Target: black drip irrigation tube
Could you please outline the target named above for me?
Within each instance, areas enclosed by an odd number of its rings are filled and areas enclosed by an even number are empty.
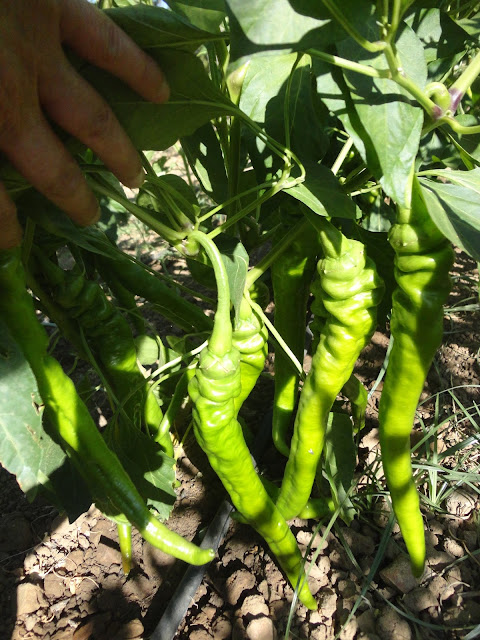
[[[150,636],[150,640],[173,640],[173,639],[191,604],[195,594],[203,579],[209,564],[200,566],[189,566],[177,587],[158,624]],[[224,500],[217,511],[212,521],[208,527],[205,535],[200,545],[203,548],[212,548],[217,552],[220,545],[228,530],[233,509],[228,500]],[[272,410],[263,417],[262,425],[255,439],[252,449],[252,455],[254,459],[259,459],[265,450],[271,438]]]

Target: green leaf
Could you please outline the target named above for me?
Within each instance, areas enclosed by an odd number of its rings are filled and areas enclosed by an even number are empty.
[[[167,4],[172,10],[188,19],[192,24],[201,29],[212,32],[217,31],[220,25],[226,16],[226,9],[225,0],[167,0]]]
[[[66,214],[40,194],[32,189],[21,197],[17,203],[17,208],[20,218],[31,217],[35,222],[52,235],[62,238],[90,252],[116,259],[118,254],[110,241],[94,227],[78,227]]]
[[[137,354],[137,358],[142,366],[150,365],[158,361],[160,352],[159,341],[153,337],[144,334],[136,337],[135,342]]]
[[[182,49],[193,52],[204,42],[218,39],[218,35],[202,30],[180,15],[167,9],[139,4],[130,7],[109,9],[105,13],[112,19],[143,49],[160,48]],[[183,5],[179,2],[174,4]]]
[[[480,261],[480,168],[468,172],[452,171],[439,171],[438,175],[445,175],[454,184],[445,184],[421,178],[422,191],[430,215],[441,232],[455,245],[464,251],[477,261]],[[450,174],[454,174],[451,178]]]
[[[226,269],[229,284],[231,300],[235,310],[235,314],[239,313],[241,303],[244,291],[249,262],[249,257],[244,247],[239,240],[231,236],[223,234],[217,237],[216,242]]]
[[[218,116],[232,114],[233,104],[213,84],[207,74],[201,60],[189,52],[181,50],[159,49],[152,47],[145,50],[156,59],[164,72],[170,85],[171,95],[168,102],[160,105],[145,101],[120,81],[103,70],[90,66],[84,66],[80,71],[84,77],[103,97],[109,104],[136,147],[145,150],[163,150],[171,146],[180,138],[191,134],[208,121]]]
[[[316,0],[248,0],[227,0],[231,38],[231,59],[235,68],[254,55],[271,55],[281,51],[285,53],[307,49],[311,47],[321,48],[333,43],[342,33],[323,5]]]
[[[316,214],[324,216],[355,219],[356,215],[356,206],[352,199],[343,193],[338,181],[329,169],[321,165],[308,165],[305,181],[298,185],[284,190],[284,192],[303,203]]]
[[[66,457],[64,452],[50,437],[45,431],[42,424],[42,416],[43,412],[34,375],[18,346],[10,335],[6,326],[0,320],[0,462],[9,472],[15,475],[20,486],[30,499],[34,499],[40,485],[48,484],[49,476],[63,465]]]
[[[312,83],[311,57],[305,54],[291,73],[298,55],[281,53],[267,57],[254,58],[250,61],[242,87],[239,106],[248,116],[263,127],[269,135],[283,144],[287,142],[285,132],[287,114],[289,119],[289,148],[304,162],[317,162],[323,158],[328,141],[325,131],[325,122],[320,121],[316,95]],[[269,167],[272,163],[271,150],[263,148],[262,144],[250,135],[248,136],[250,152],[253,162],[260,162]],[[286,93],[290,77],[288,112],[286,106]],[[263,181],[266,176],[261,174],[258,178]]]
[[[356,451],[353,438],[353,428],[351,419],[347,414],[330,412],[325,436],[324,455],[324,470],[330,485],[332,496],[336,506],[341,506],[340,515],[347,525],[351,523],[355,515],[355,510],[349,496],[349,492],[352,485],[356,463]]]
[[[205,193],[209,195],[218,203],[223,202],[227,199],[228,189],[228,180],[225,167],[225,163],[220,144],[211,123],[207,123],[188,136],[182,137],[180,141],[184,152],[192,171],[199,181]]]
[[[109,447],[113,449],[141,495],[147,503],[158,511],[160,519],[166,520],[170,515],[176,496],[173,486],[175,480],[174,465],[174,460],[161,451],[160,447],[145,434],[135,428],[127,429],[124,423],[121,428],[123,432],[118,438],[114,435],[108,438]]]
[[[402,205],[406,205],[406,198],[410,169],[418,151],[423,121],[423,110],[415,104],[411,95],[392,80],[373,78],[355,72],[344,72],[353,105],[358,120],[352,117],[352,104],[348,109],[348,113],[337,112],[360,154],[370,170],[382,186],[386,194]],[[397,52],[406,76],[423,89],[426,83],[427,69],[422,44],[413,31],[405,25],[396,43]],[[372,56],[349,38],[338,44],[339,55],[348,59],[380,69],[387,67],[383,55]]]

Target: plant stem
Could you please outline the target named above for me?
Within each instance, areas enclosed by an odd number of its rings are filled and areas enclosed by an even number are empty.
[[[449,90],[453,101],[452,107],[454,111],[466,92],[468,90],[480,73],[480,52],[478,52],[463,72],[451,86]]]
[[[355,41],[366,50],[373,53],[382,51],[386,45],[386,43],[381,41],[379,42],[372,42],[363,37],[350,23],[343,13],[338,9],[337,4],[332,0],[322,0],[322,2],[336,20]]]
[[[245,293],[246,297],[249,303],[263,321],[269,332],[291,361],[302,380],[305,378],[305,374],[302,365],[273,324],[265,314],[262,308],[250,298],[248,292]]]
[[[381,70],[376,69],[367,65],[361,64],[344,58],[315,49],[309,49],[304,52],[313,57],[315,57],[340,68],[359,73],[366,76],[376,78],[384,78],[391,79],[392,75],[389,69]]]
[[[217,288],[217,307],[214,320],[214,325],[212,333],[209,340],[209,350],[217,356],[222,357],[231,350],[232,342],[232,326],[230,316],[230,293],[227,272],[220,253],[214,242],[205,234],[199,231],[193,231],[188,235],[188,239],[201,245],[204,249],[212,264],[214,270]]]
[[[171,244],[176,244],[187,236],[188,231],[175,231],[157,220],[154,216],[145,209],[139,206],[122,196],[105,181],[99,175],[87,177],[87,181],[94,192],[100,195],[103,195],[119,203],[128,211],[140,220],[147,226],[152,229]]]
[[[353,145],[353,140],[350,136],[344,144],[341,150],[331,168],[332,174],[336,176],[343,163],[345,159],[349,153]]]
[[[296,223],[276,245],[269,251],[267,255],[262,258],[258,264],[249,271],[246,278],[245,289],[248,290],[254,283],[285,251],[299,235],[303,233],[305,226],[310,224],[308,220],[302,219],[297,223]]]
[[[392,45],[388,44],[384,50],[384,53],[388,63],[391,72],[392,78],[397,84],[407,90],[417,101],[424,109],[431,118],[435,119],[436,113],[438,108],[433,101],[428,98],[419,86],[406,76],[394,51]]]

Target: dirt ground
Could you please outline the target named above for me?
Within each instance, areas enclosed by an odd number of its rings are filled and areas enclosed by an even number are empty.
[[[226,520],[227,533],[221,540],[215,560],[207,567],[198,588],[187,566],[144,543],[138,534],[134,535],[134,567],[127,579],[122,573],[115,526],[94,508],[71,524],[41,499],[29,505],[12,476],[0,468],[0,638],[16,640],[132,640],[136,639],[175,640],[241,639],[264,640],[287,637],[314,640],[407,640],[415,638],[455,640],[466,637],[467,630],[480,623],[480,547],[478,537],[478,497],[473,486],[462,485],[433,507],[423,504],[428,550],[428,567],[420,581],[412,577],[397,526],[389,526],[388,505],[377,490],[378,499],[371,495],[372,487],[382,487],[381,480],[372,485],[371,469],[382,472],[375,464],[378,452],[376,422],[381,383],[370,400],[365,431],[360,443],[357,473],[362,509],[349,527],[340,520],[327,532],[328,523],[295,519],[290,525],[310,564],[309,581],[319,609],[311,613],[298,603],[291,609],[293,593],[260,537],[245,525]],[[178,498],[169,526],[189,539],[197,538],[210,524],[225,497],[204,456],[189,438],[182,448],[177,447]],[[480,312],[450,311],[445,318],[445,338],[430,374],[424,397],[449,387],[480,384],[479,343]],[[479,415],[473,404],[480,404],[480,388],[465,386],[440,396],[439,415],[448,417],[462,406],[470,408],[471,420],[447,421],[438,435],[437,453],[478,433]],[[478,274],[475,263],[459,253],[456,269],[458,280],[449,306],[478,303]],[[387,336],[377,332],[359,362],[358,373],[369,390],[375,382],[387,347]],[[273,388],[268,369],[247,409],[246,419],[258,424],[267,423]],[[463,460],[453,457],[442,461],[443,466],[461,471],[478,469],[478,446],[474,440]],[[169,601],[181,602],[180,590],[194,587],[186,615],[175,605],[181,616],[168,636]],[[261,468],[277,474],[279,462],[270,443],[261,459]],[[426,425],[432,425],[436,404],[427,401],[419,411]],[[437,491],[445,490],[439,473]],[[424,435],[417,429],[416,441]],[[367,577],[374,567],[373,579]]]

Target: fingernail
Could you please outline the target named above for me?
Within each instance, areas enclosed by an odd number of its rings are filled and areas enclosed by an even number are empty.
[[[143,168],[136,177],[132,179],[127,182],[125,182],[125,185],[132,189],[139,188],[140,188],[144,181],[145,177],[145,172],[144,174]]]

